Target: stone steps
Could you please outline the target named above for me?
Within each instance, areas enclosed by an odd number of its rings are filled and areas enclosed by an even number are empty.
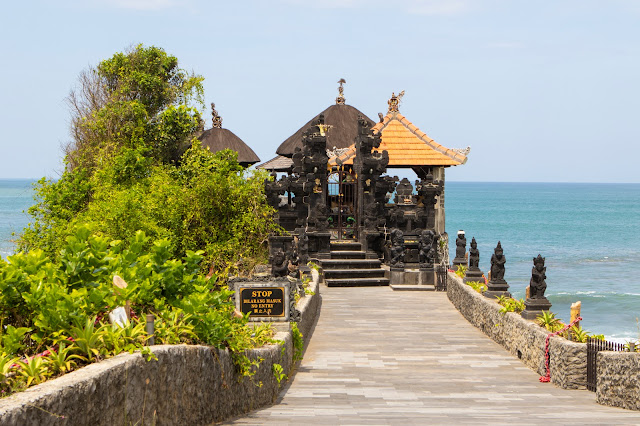
[[[333,287],[384,286],[389,285],[389,281],[385,274],[385,270],[381,268],[381,263],[379,259],[367,259],[360,243],[352,241],[331,241],[331,255],[330,259],[321,260],[326,286]]]

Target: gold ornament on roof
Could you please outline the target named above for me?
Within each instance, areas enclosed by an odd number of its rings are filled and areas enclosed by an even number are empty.
[[[215,105],[212,101],[211,105],[212,115],[212,127],[215,128],[221,128],[222,123],[222,119],[218,114],[218,113],[215,108]]]
[[[342,85],[346,83],[346,79],[341,78],[338,82],[340,85],[338,89],[339,94],[337,98],[336,99],[336,105],[344,105],[346,100],[343,93],[344,89]]]
[[[322,136],[326,136],[326,135],[331,128],[333,127],[332,125],[318,124],[317,126],[319,129],[321,137]]]
[[[388,102],[389,107],[388,111],[389,113],[394,112],[398,112],[399,110],[398,108],[402,98],[405,93],[403,89],[396,97],[395,92],[393,92],[391,97],[389,101]]]

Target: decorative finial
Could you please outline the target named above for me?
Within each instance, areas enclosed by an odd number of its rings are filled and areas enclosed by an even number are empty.
[[[398,112],[399,103],[404,95],[404,91],[403,89],[396,97],[395,92],[392,93],[392,97],[391,98],[388,102],[389,108],[388,112]]]
[[[338,89],[339,94],[337,98],[336,99],[336,105],[344,105],[345,103],[345,98],[343,94],[344,89],[343,88],[343,84],[345,84],[346,80],[342,78],[338,81],[340,85]]]
[[[218,114],[218,113],[215,108],[215,105],[212,101],[211,105],[212,115],[212,127],[215,128],[221,128],[222,123],[222,119]]]

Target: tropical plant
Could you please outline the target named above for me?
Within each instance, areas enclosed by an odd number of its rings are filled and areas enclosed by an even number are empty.
[[[279,386],[283,379],[286,381],[287,377],[285,373],[284,375],[283,368],[280,364],[276,363],[272,364],[272,371],[276,380]]]
[[[524,300],[520,299],[518,300],[510,297],[502,296],[497,296],[497,301],[501,306],[499,312],[503,314],[508,312],[512,312],[521,313],[525,308]]]
[[[17,373],[21,376],[26,379],[26,387],[30,386],[32,382],[35,384],[43,383],[50,374],[48,370],[47,365],[43,357],[36,355],[37,356],[28,357],[23,361],[17,361],[18,368]]]
[[[293,323],[291,326],[293,344],[294,348],[294,355],[293,357],[294,363],[299,360],[303,359],[304,341],[303,336],[298,327],[297,323]]]
[[[468,268],[467,266],[463,265],[458,265],[456,270],[455,273],[458,277],[463,278],[465,275]]]
[[[482,293],[487,290],[487,286],[483,283],[474,281],[468,281],[466,284],[473,288],[476,292],[481,293]]]
[[[580,326],[572,325],[569,330],[571,336],[571,340],[577,342],[582,343],[586,343],[588,338],[591,337],[589,332],[585,330]]]
[[[561,319],[556,318],[555,313],[548,311],[542,311],[542,314],[537,317],[535,321],[537,324],[551,332],[555,332],[563,328],[564,324],[559,320]]]
[[[75,360],[83,360],[85,359],[81,356],[72,353],[76,349],[72,346],[67,347],[65,343],[61,342],[57,349],[50,347],[48,349],[48,355],[46,355],[45,360],[52,373],[55,374],[61,373],[63,374],[72,370],[76,367],[77,364]]]
[[[103,345],[103,327],[95,328],[96,318],[87,318],[83,325],[79,324],[70,328],[70,333],[74,343],[74,347],[78,350],[81,356],[88,361],[92,362],[100,359],[101,352],[101,348]]]

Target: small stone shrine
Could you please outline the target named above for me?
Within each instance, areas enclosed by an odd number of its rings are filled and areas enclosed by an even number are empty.
[[[487,284],[488,289],[483,293],[485,296],[490,298],[502,296],[507,297],[511,297],[511,295],[508,291],[509,285],[504,279],[506,258],[505,258],[500,241],[499,241],[490,260],[491,264],[490,271],[491,278]]]
[[[546,282],[546,274],[545,259],[540,254],[535,258],[533,258],[532,276],[530,281],[529,290],[529,296],[525,301],[525,310],[520,314],[524,319],[534,320],[545,311],[549,311],[552,305],[544,295],[547,287]]]
[[[459,230],[457,234],[456,242],[456,255],[453,261],[453,266],[454,270],[457,270],[458,266],[467,266],[467,260],[465,255],[466,253],[466,239],[464,230]]]
[[[477,248],[477,242],[473,236],[470,246],[469,254],[468,258],[469,258],[468,268],[465,275],[464,280],[465,283],[470,282],[477,282],[486,283],[482,272],[479,267],[479,251]]]

